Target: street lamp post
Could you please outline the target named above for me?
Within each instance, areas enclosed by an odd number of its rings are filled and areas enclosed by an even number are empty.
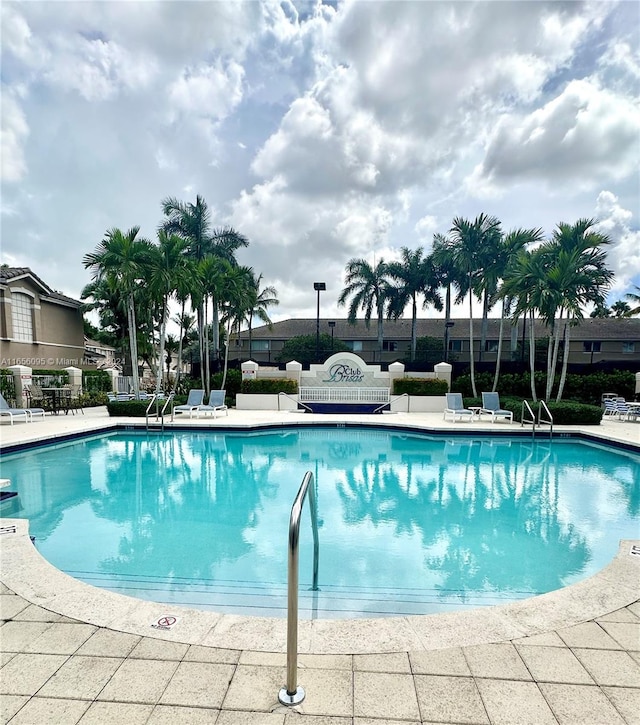
[[[316,328],[316,362],[319,362],[319,353],[320,331],[320,292],[326,290],[326,283],[322,282],[314,282],[314,289],[317,293],[317,305]]]
[[[444,362],[448,362],[449,348],[449,330],[453,327],[455,323],[451,321],[445,322],[444,346]]]
[[[333,354],[334,346],[334,330],[336,323],[335,321],[328,321],[328,325],[331,330],[331,351]]]

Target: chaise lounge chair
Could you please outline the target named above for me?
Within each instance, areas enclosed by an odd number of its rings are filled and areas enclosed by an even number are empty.
[[[31,418],[30,412],[27,409],[11,408],[2,394],[0,392],[0,416],[8,416],[10,419],[10,424],[13,426],[14,418],[19,419],[24,416],[25,422],[30,422]]]
[[[206,415],[211,413],[215,419],[217,412],[224,412],[225,415],[228,415],[228,409],[225,403],[226,390],[212,390],[209,397],[209,401],[207,404],[199,405],[197,410],[198,416],[202,413]]]
[[[204,389],[191,389],[189,392],[186,404],[179,405],[174,408],[174,413],[184,413],[188,412],[190,419],[193,415],[193,413],[197,411],[199,407],[203,405],[204,397]]]
[[[444,419],[446,422],[448,414],[450,416],[452,421],[461,420],[467,420],[472,421],[474,417],[473,411],[470,410],[464,407],[463,401],[461,393],[446,393],[446,406],[444,410]]]
[[[499,419],[505,419],[512,423],[513,421],[513,412],[500,408],[499,394],[496,392],[482,392],[482,407],[480,411],[481,415],[485,413],[491,415],[491,421],[492,423]]]

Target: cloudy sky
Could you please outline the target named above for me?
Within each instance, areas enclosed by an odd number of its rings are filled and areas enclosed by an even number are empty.
[[[3,2],[2,11],[2,263],[29,267],[54,288],[77,299],[90,277],[80,260],[97,246],[108,228],[138,226],[152,239],[162,218],[160,201],[169,195],[192,203],[198,193],[210,204],[215,225],[231,224],[249,238],[250,246],[239,258],[277,288],[281,306],[270,313],[274,321],[293,316],[316,317],[315,281],[327,282],[321,297],[321,316],[345,315],[336,305],[348,259],[391,260],[401,246],[431,248],[434,232],[447,233],[455,216],[472,218],[483,212],[499,217],[505,229],[540,226],[549,235],[558,222],[594,216],[614,241],[608,259],[617,276],[610,303],[640,283],[639,179],[640,157],[640,17],[636,2],[419,1],[323,2],[319,0],[75,2]]]

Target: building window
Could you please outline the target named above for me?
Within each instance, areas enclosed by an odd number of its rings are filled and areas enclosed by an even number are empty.
[[[462,352],[462,340],[449,340],[449,351],[452,352]]]
[[[363,344],[362,341],[357,340],[353,340],[351,341],[346,341],[347,346],[354,352],[361,352],[363,348]]]
[[[599,353],[601,350],[601,341],[583,341],[583,351],[586,353]]]
[[[269,351],[270,349],[270,340],[252,340],[251,346],[252,352]]]
[[[486,340],[485,343],[485,352],[492,353],[496,353],[497,355],[498,349],[498,340]]]
[[[383,341],[383,350],[385,351],[394,352],[398,350],[398,343],[395,341]]]
[[[623,342],[622,347],[622,352],[625,354],[631,354],[635,353],[635,342]]]
[[[13,339],[17,341],[33,342],[32,300],[29,296],[21,293],[12,293],[12,312],[13,334]]]

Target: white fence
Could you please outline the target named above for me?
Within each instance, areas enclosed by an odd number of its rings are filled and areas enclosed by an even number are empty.
[[[299,391],[299,401],[302,403],[342,403],[347,404],[351,403],[355,404],[362,403],[375,403],[384,404],[389,403],[390,397],[390,389],[382,387],[365,387],[361,388],[341,387],[301,387]]]

